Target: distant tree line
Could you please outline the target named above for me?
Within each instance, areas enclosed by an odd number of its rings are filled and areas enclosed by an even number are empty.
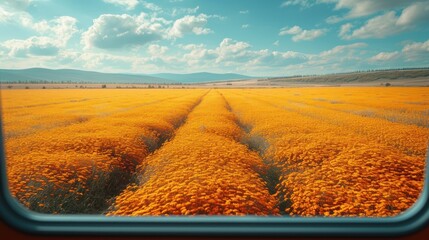
[[[36,80],[18,80],[16,81],[0,81],[1,83],[6,84],[142,84],[146,85],[150,84],[161,85],[189,85],[189,83],[180,83],[182,82],[174,83],[176,82],[168,83],[163,83],[143,82],[101,82],[81,81],[56,81]]]
[[[88,82],[82,81],[77,82],[75,81],[56,81],[38,80],[17,80],[15,81],[1,81],[2,83],[9,84],[88,84],[93,83],[93,82],[86,81]]]
[[[134,88],[132,89],[139,88],[148,88],[152,89],[156,88],[160,89],[161,88],[168,88],[171,86],[169,85],[150,85],[145,86],[145,84],[140,84],[137,86],[133,85],[129,86],[119,86],[121,85],[116,86],[117,89],[126,88]],[[75,85],[75,88],[79,88],[83,89],[88,87],[84,85]],[[107,85],[102,83],[101,88],[107,88]],[[12,89],[13,87],[12,85],[8,85],[7,87],[8,89]],[[29,86],[25,86],[25,89],[30,89],[30,87]],[[46,86],[42,86],[42,89],[47,89]],[[183,85],[182,88],[185,88]],[[186,88],[190,88],[188,87],[186,87]],[[112,85],[114,85],[113,83]]]

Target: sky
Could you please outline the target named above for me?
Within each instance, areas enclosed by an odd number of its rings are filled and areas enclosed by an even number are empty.
[[[40,67],[55,69],[73,69],[140,74],[209,72],[220,73],[237,73],[252,76],[283,76],[321,74],[380,69],[419,67],[429,67],[429,0],[244,0],[92,0],[0,0],[0,68],[17,69]]]

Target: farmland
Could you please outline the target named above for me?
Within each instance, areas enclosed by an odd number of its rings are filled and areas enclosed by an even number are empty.
[[[301,87],[303,88],[249,89],[23,89],[1,90],[1,97],[7,172],[11,195],[26,207],[37,212],[58,214],[79,213],[104,214],[109,216],[188,215],[224,215],[325,216],[329,217],[340,216],[395,216],[410,208],[417,200],[423,189],[429,134],[429,90],[423,87]]]

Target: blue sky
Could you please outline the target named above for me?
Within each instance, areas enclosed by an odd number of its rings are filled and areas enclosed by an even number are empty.
[[[429,67],[429,0],[313,0],[218,0],[214,1],[180,0],[3,0],[0,4],[0,68],[12,68],[17,69],[34,67],[59,68],[68,68],[109,72],[138,73],[158,73],[162,72],[185,73],[206,71],[220,73],[231,72],[255,76],[282,76],[331,73],[361,70],[412,67]]]

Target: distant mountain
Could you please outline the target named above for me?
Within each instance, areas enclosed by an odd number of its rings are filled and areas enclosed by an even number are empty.
[[[175,83],[175,81],[152,76],[144,75],[121,74],[115,73],[104,73],[89,71],[66,69],[60,69],[56,70],[40,68],[31,68],[29,69],[14,70],[10,69],[0,69],[0,82],[46,82],[70,82],[77,83],[75,82],[96,83],[170,83],[168,84]]]
[[[236,80],[243,79],[250,79],[255,77],[252,77],[238,74],[230,73],[221,74],[205,72],[197,72],[199,73],[181,74],[164,73],[154,74],[149,75],[151,76],[166,79],[178,82],[185,83],[202,83],[218,81]]]
[[[57,69],[57,70],[41,68],[32,68],[28,69],[0,69],[0,82],[53,82],[94,83],[145,83],[158,84],[165,83],[169,84],[186,83],[203,83],[217,81],[223,81],[243,79],[251,79],[252,77],[243,75],[230,73],[222,74],[203,72],[187,74],[180,74],[164,73],[148,75],[136,74],[114,73],[105,73],[90,71],[67,69]]]

